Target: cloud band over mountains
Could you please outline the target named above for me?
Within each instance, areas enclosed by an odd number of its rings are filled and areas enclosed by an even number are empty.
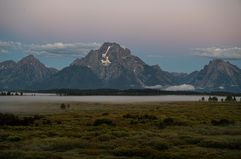
[[[231,60],[241,60],[241,48],[237,47],[229,48],[224,48],[213,47],[209,48],[198,48],[194,49],[195,53],[195,55],[207,57],[214,58],[224,59]]]
[[[18,51],[29,54],[33,54],[40,55],[40,54],[44,55],[63,56],[76,56],[76,57],[85,55],[87,53],[91,50],[99,49],[100,45],[99,43],[64,43],[60,42],[43,44],[24,44],[19,42],[7,41],[0,41],[0,53],[7,53],[11,50],[12,52],[13,50]]]

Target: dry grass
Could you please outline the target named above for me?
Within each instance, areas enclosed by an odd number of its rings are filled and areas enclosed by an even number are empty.
[[[221,159],[237,159],[241,158],[241,103],[219,103],[197,102],[163,102],[161,103],[139,103],[123,104],[77,103],[64,103],[71,106],[67,109],[61,109],[61,103],[53,103],[49,104],[33,103],[20,106],[22,111],[15,114],[20,118],[27,116],[32,116],[36,114],[40,114],[41,118],[35,120],[32,124],[25,126],[18,125],[18,126],[0,125],[0,159],[44,159],[48,158],[53,159],[101,158],[159,158],[186,159],[190,158]],[[226,121],[223,125],[221,121]],[[12,113],[17,111],[11,111]]]

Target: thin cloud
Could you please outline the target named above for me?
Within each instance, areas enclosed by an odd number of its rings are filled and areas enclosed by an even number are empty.
[[[24,53],[41,55],[45,55],[62,56],[78,56],[76,57],[82,56],[89,52],[91,50],[92,50],[96,49],[100,47],[100,44],[98,43],[64,43],[60,42],[43,44],[24,44],[19,42],[7,41],[0,41],[0,52],[10,52],[11,50],[15,50],[20,51]]]
[[[195,90],[195,87],[193,85],[185,84],[181,84],[183,85],[178,85],[170,86],[166,87],[161,85],[147,86],[144,87],[147,89],[156,89],[170,91],[191,91]]]
[[[145,86],[146,89],[163,89],[163,86],[161,85],[156,85],[152,86]]]
[[[9,49],[10,50],[13,49],[18,50],[22,50],[23,45],[19,42],[7,41],[0,41],[0,53],[7,53]]]
[[[181,85],[171,86],[166,88],[165,90],[172,91],[191,91],[195,90],[195,87],[192,85],[187,84],[183,84]]]
[[[237,47],[229,48],[224,48],[213,47],[209,48],[200,48],[192,49],[195,51],[195,55],[207,57],[214,58],[224,59],[231,60],[241,60],[241,48]]]

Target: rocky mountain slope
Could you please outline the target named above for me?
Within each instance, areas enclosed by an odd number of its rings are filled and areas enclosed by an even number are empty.
[[[39,82],[35,88],[36,89],[60,89],[64,88],[75,89],[87,89],[100,88],[102,84],[102,82],[89,68],[81,66],[73,65],[72,65],[61,70],[55,74],[44,80]]]
[[[93,50],[85,57],[81,59],[76,59],[71,65],[77,65],[87,67],[91,69],[103,82],[103,87],[112,88],[142,88],[146,86],[159,85],[169,85],[175,83],[173,76],[171,74],[160,69],[159,65],[151,66],[146,64],[139,58],[131,54],[130,50],[126,48],[122,48],[119,44],[115,43],[105,43],[97,50]],[[106,59],[108,59],[108,63],[104,63]]]
[[[185,83],[194,85],[196,89],[203,90],[201,89],[210,90],[228,90],[232,91],[241,90],[241,69],[240,69],[236,66],[231,64],[231,63],[218,59],[213,59],[215,60],[210,61],[208,65],[204,66],[202,70],[194,72],[185,77],[182,81],[182,83]]]
[[[11,61],[7,61],[0,63],[0,88],[3,89],[28,89],[33,86],[33,84],[39,81],[41,81],[49,77],[53,74],[57,72],[57,70],[52,68],[48,68],[32,55],[30,55],[25,57],[16,63],[17,62]]]
[[[171,73],[164,71],[157,65],[149,66],[139,58],[133,55],[129,49],[121,47],[118,43],[105,43],[97,50],[92,50],[83,58],[74,60],[70,66],[66,67],[59,71],[55,69],[47,67],[32,55],[27,56],[17,62],[13,61],[5,61],[0,63],[0,90],[16,90],[29,89],[33,90],[42,89],[59,89],[63,88],[78,89],[88,89],[111,88],[119,89],[142,88],[151,88],[160,89],[177,88],[186,86],[194,88],[199,91],[241,91],[241,70],[236,66],[231,64],[231,63],[216,59],[209,62],[202,70],[194,72],[190,74],[180,73]]]

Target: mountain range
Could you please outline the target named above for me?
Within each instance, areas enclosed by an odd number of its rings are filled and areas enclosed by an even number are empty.
[[[241,92],[241,69],[230,63],[219,59],[215,59],[211,61],[199,71],[195,71],[189,74],[181,73],[171,73],[163,70],[157,65],[148,65],[138,57],[131,54],[130,50],[122,47],[116,43],[108,43],[103,44],[98,50],[92,50],[83,58],[74,60],[70,65],[60,70],[47,67],[32,55],[29,55],[17,62],[13,61],[5,61],[0,63],[0,90],[30,90],[53,89],[60,89],[64,88],[75,89],[98,89],[102,88],[125,89],[141,89],[146,88],[170,90],[193,89],[200,91],[226,91]]]

